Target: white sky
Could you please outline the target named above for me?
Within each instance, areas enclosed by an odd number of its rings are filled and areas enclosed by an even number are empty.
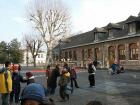
[[[70,8],[72,27],[71,32],[74,33],[90,31],[96,27],[102,27],[106,25],[111,22],[114,23],[122,21],[126,19],[131,15],[137,16],[140,11],[140,0],[63,0],[68,6]],[[18,38],[19,42],[22,38],[22,35],[29,32],[31,28],[28,26],[26,21],[25,20],[25,9],[28,0],[0,0],[0,14],[1,12],[0,21],[0,41],[4,41],[3,40],[8,42],[15,38]]]

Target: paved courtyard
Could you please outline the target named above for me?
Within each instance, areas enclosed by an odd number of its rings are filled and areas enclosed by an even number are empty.
[[[74,93],[70,95],[70,100],[66,102],[59,102],[60,98],[59,97],[58,88],[57,88],[55,96],[50,96],[56,101],[56,105],[86,105],[87,102],[91,100],[98,100],[102,102],[103,104],[104,105],[140,105],[140,98],[139,100],[140,94],[140,72],[134,72],[127,71],[124,73],[114,75],[110,75],[107,71],[103,70],[97,71],[96,74],[96,87],[94,88],[89,88],[88,78],[88,74],[85,70],[82,72],[78,73],[78,81],[80,88],[76,89],[75,87]],[[38,82],[44,83],[45,80],[38,78]]]
[[[140,94],[140,72],[131,71],[127,71],[124,73],[114,75],[110,75],[107,70],[97,70],[96,73],[96,87],[94,88],[89,88],[88,75],[89,74],[85,71],[87,70],[79,70],[83,72],[79,72],[78,75],[78,81],[80,88],[75,88],[73,94],[70,94],[70,100],[66,102],[62,102],[58,101],[60,100],[58,89],[60,87],[57,87],[56,92],[57,93],[53,96],[49,96],[52,97],[55,101],[56,105],[86,105],[87,102],[91,100],[98,100],[102,102],[103,104],[104,105],[140,105],[140,98],[139,100]],[[44,73],[34,73],[36,81],[37,82],[43,84],[45,87],[46,79]],[[22,89],[25,85],[27,84],[22,84]],[[0,101],[1,103],[1,99]],[[24,76],[24,73],[23,74]]]

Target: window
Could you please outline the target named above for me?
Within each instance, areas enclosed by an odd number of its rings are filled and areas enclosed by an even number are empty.
[[[65,60],[69,59],[68,58],[68,52],[65,52]]]
[[[93,34],[95,35],[95,41],[99,40],[98,39],[98,33]]]
[[[77,58],[76,51],[73,51],[73,59],[76,60],[77,60]]]
[[[72,57],[72,53],[73,52],[69,51],[69,56],[70,60]]]
[[[41,54],[41,58],[43,58],[43,54]]]
[[[136,43],[132,43],[134,44],[130,44],[129,47],[129,56],[130,60],[138,60],[138,47]]]
[[[118,56],[120,60],[125,60],[126,56],[125,55],[125,46],[123,45],[119,45],[118,48]]]
[[[91,58],[92,53],[92,49],[88,49],[88,58]]]
[[[95,48],[95,57],[98,61],[100,56],[99,48]]]
[[[84,55],[84,50],[83,48],[81,54],[82,52],[82,60],[84,60],[85,54]]]
[[[108,52],[109,64],[110,66],[114,63],[115,59],[115,46],[111,46],[108,48]]]
[[[38,58],[40,58],[40,54],[38,54]]]
[[[109,30],[108,31],[109,37],[112,37],[113,34],[111,29]]]
[[[129,23],[129,33],[135,33],[136,31],[136,24],[135,23],[131,23],[130,25]]]

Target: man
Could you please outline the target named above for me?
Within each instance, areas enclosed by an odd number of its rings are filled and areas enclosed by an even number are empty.
[[[55,94],[55,90],[57,86],[57,79],[60,75],[60,71],[59,64],[58,64],[54,67],[56,68],[52,70],[50,77],[49,77],[47,82],[48,82],[47,86],[50,93],[50,95],[54,95]]]
[[[0,90],[2,101],[2,105],[8,105],[8,101],[9,95],[12,90],[12,81],[10,69],[11,62],[7,61],[5,63],[5,67],[1,69],[0,70],[0,87],[1,85]]]
[[[41,85],[36,83],[32,83],[28,85],[24,88],[24,89],[21,96],[21,105],[55,105],[52,99],[48,99],[46,98],[47,92],[45,88]]]
[[[95,73],[96,69],[92,61],[89,61],[88,67],[88,71],[89,75],[88,77],[90,85],[89,87],[94,87],[95,85]]]

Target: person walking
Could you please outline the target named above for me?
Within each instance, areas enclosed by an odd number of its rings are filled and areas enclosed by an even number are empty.
[[[47,86],[50,93],[50,95],[54,95],[55,94],[55,90],[57,86],[57,79],[60,75],[60,69],[58,63],[55,67],[55,69],[53,69],[49,78],[48,77],[48,82]]]
[[[9,95],[12,90],[12,80],[10,68],[11,62],[10,61],[6,61],[5,63],[5,67],[1,69],[0,70],[0,87],[1,85],[0,90],[2,102],[2,105],[8,105],[9,103],[7,102],[9,102],[8,98],[9,100]]]
[[[90,61],[88,65],[88,70],[89,76],[88,77],[90,85],[89,87],[94,87],[95,85],[95,73],[96,69],[92,61]]]

